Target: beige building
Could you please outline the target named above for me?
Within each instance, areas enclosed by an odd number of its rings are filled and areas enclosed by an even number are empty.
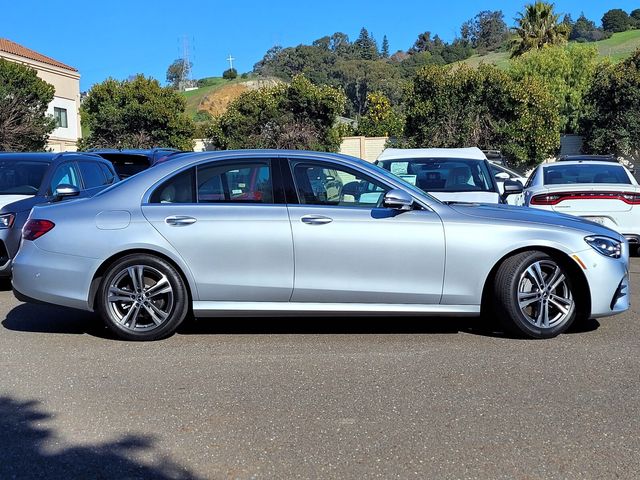
[[[48,113],[56,119],[56,128],[49,137],[48,148],[53,151],[75,151],[77,142],[81,135],[79,110],[80,104],[80,88],[79,83],[80,75],[77,69],[6,39],[0,38],[0,58],[26,65],[36,70],[39,77],[55,87],[55,97],[48,107]]]
[[[358,137],[343,137],[339,152],[339,153],[360,158],[370,162],[375,162],[384,149],[389,137],[366,137],[360,136]]]

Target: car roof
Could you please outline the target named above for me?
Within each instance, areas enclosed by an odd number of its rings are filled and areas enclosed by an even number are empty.
[[[51,163],[57,161],[80,156],[84,158],[93,157],[98,160],[103,161],[105,160],[98,155],[93,154],[89,152],[0,152],[0,160],[13,160],[17,161],[19,160],[36,162]]]
[[[563,155],[559,157],[557,161],[561,162],[574,161],[602,161],[611,163],[614,162],[618,162],[618,159],[613,155]]]
[[[561,163],[564,166],[584,165],[586,162],[579,160],[577,161],[572,161],[554,162],[540,165],[544,168],[550,167]],[[600,165],[604,166],[611,167],[614,162],[608,161],[589,161],[585,164],[592,165]],[[619,162],[615,162],[618,166],[623,167]]]
[[[139,149],[115,149],[109,148],[93,149],[87,150],[87,152],[99,154],[104,153],[122,154],[137,155],[148,155],[159,152],[180,152],[180,150],[172,148],[165,148]]]
[[[487,160],[486,156],[478,147],[469,147],[465,148],[428,148],[406,149],[388,148],[383,151],[378,158],[378,160],[409,159],[424,158],[453,158],[464,159]]]

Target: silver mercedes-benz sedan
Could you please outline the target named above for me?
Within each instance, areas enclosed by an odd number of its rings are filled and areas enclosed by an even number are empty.
[[[441,202],[389,172],[358,159],[334,154],[294,151],[227,151],[184,154],[114,185],[94,197],[34,208],[24,229],[22,245],[13,265],[13,287],[18,298],[98,312],[106,323],[120,338],[151,341],[172,334],[191,310],[198,317],[274,315],[477,315],[486,311],[503,321],[506,327],[520,336],[545,339],[565,331],[576,320],[617,314],[629,308],[628,243],[613,230],[579,218],[519,207]]]

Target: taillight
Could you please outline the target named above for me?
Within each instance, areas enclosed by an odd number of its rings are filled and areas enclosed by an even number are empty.
[[[564,192],[548,194],[542,194],[533,196],[530,201],[530,205],[555,205],[563,201],[570,200],[619,200],[627,204],[636,205],[640,205],[640,193],[630,192],[617,192],[595,191],[590,191],[586,192]]]
[[[33,241],[39,238],[54,228],[55,224],[48,220],[34,219],[30,219],[24,226],[22,232],[22,239],[27,240]]]
[[[529,204],[536,205],[554,205],[560,201],[562,197],[561,195],[545,194],[537,195],[532,197]]]

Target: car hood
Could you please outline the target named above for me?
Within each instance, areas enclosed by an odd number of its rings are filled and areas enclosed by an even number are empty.
[[[33,200],[37,197],[34,195],[24,195],[4,194],[0,194],[0,211],[1,213],[13,211],[19,211],[26,210],[31,208],[35,202]]]
[[[549,226],[555,228],[570,228],[583,231],[593,235],[602,235],[618,239],[624,238],[617,232],[601,225],[579,217],[538,209],[507,205],[469,204],[461,204],[451,204],[449,206],[462,215],[489,220],[503,220],[507,221],[532,223]]]

